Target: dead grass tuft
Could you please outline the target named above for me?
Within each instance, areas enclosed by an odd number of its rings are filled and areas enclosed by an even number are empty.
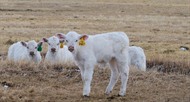
[[[174,60],[170,60],[166,59],[168,60],[162,59],[150,59],[152,60],[148,60],[147,63],[147,69],[155,69],[159,72],[170,73],[178,73],[188,75],[190,75],[190,63],[187,61],[178,61],[180,60],[176,61]]]
[[[11,45],[17,42],[17,40],[14,40],[10,39],[5,42],[6,45]]]
[[[166,50],[162,53],[167,54],[174,53],[176,51],[174,50],[167,50],[169,49]]]

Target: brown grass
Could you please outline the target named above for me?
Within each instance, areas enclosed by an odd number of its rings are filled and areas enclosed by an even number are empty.
[[[147,69],[157,69],[158,72],[171,73],[177,73],[181,74],[190,75],[190,63],[186,61],[175,61],[171,59],[170,60],[160,59],[155,59],[151,60],[148,60],[147,63]]]
[[[186,46],[190,48],[190,20],[189,22],[190,14],[189,9],[190,5],[189,0],[30,0],[0,0],[0,44],[1,48],[0,53],[0,102],[6,102],[15,101],[19,102],[46,101],[96,101],[118,101],[141,102],[190,102],[190,56],[190,51],[181,51],[179,46]],[[6,61],[7,51],[8,47],[14,42],[19,41],[27,41],[33,39],[38,41],[45,37],[49,37],[58,32],[66,33],[73,30],[83,34],[94,34],[115,31],[122,31],[126,32],[130,40],[130,45],[135,45],[140,46],[146,51],[148,71],[144,72],[137,71],[133,68],[131,68],[128,85],[127,94],[125,97],[117,97],[120,85],[120,81],[118,82],[111,95],[109,96],[104,95],[104,92],[109,81],[110,73],[109,69],[97,69],[96,67],[92,84],[91,98],[82,98],[82,84],[78,68],[72,67],[68,68],[61,65],[55,66],[49,66],[42,62],[41,64],[37,65],[24,63],[16,64]],[[44,43],[43,50],[43,57],[47,49],[47,45]],[[10,86],[6,90],[5,85]]]
[[[105,89],[109,81],[110,71],[109,69],[100,69],[96,68],[95,71],[92,86],[91,98],[82,98],[82,81],[80,77],[80,73],[78,68],[65,68],[62,66],[48,66],[43,63],[39,65],[24,63],[15,64],[5,61],[3,61],[1,65],[0,76],[0,80],[1,85],[0,90],[0,97],[1,101],[5,101],[5,102],[14,100],[15,101],[167,101],[171,102],[176,101],[189,101],[190,84],[190,80],[189,76],[183,74],[173,73],[159,73],[152,69],[146,72],[141,72],[135,69],[131,68],[128,85],[127,94],[125,97],[118,97],[117,95],[119,90],[120,84],[120,80],[116,85],[114,89],[112,94],[108,96],[104,95]],[[8,85],[8,88],[4,88],[4,85]]]

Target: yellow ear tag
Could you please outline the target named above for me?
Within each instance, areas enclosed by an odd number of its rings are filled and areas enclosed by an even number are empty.
[[[60,43],[60,48],[63,48],[64,46],[64,44],[62,43]]]
[[[79,45],[82,46],[84,46],[86,44],[84,39],[82,37],[79,41]]]

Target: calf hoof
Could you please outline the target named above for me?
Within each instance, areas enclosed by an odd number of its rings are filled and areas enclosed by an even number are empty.
[[[87,95],[83,95],[84,98],[89,98],[91,96]]]
[[[126,95],[124,94],[118,94],[118,97],[124,97]]]
[[[119,94],[119,96],[125,96],[126,95],[126,91],[120,91]]]
[[[113,91],[106,91],[105,94],[108,95]]]

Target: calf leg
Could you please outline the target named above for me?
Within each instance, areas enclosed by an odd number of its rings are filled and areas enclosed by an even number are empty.
[[[126,93],[127,84],[129,73],[129,68],[128,64],[124,63],[120,63],[122,62],[118,63],[118,67],[121,75],[121,85],[119,94],[120,96],[124,96]]]
[[[119,94],[120,96],[124,96],[126,93],[127,84],[129,73],[128,58],[127,60],[128,56],[128,51],[127,50],[125,51],[124,49],[123,53],[119,54],[118,55],[116,59],[117,61],[117,67],[120,73],[121,77],[121,85]]]
[[[83,96],[89,96],[90,92],[91,87],[90,89],[90,87],[93,75],[94,65],[94,64],[89,65],[91,64],[85,64],[84,71],[84,75],[83,79],[84,77],[83,84]]]
[[[109,62],[111,70],[111,74],[110,81],[107,87],[105,92],[106,94],[110,94],[118,79],[119,74],[118,71],[115,59],[113,59]]]
[[[80,70],[82,81],[84,81],[84,65],[77,63],[76,63]]]

